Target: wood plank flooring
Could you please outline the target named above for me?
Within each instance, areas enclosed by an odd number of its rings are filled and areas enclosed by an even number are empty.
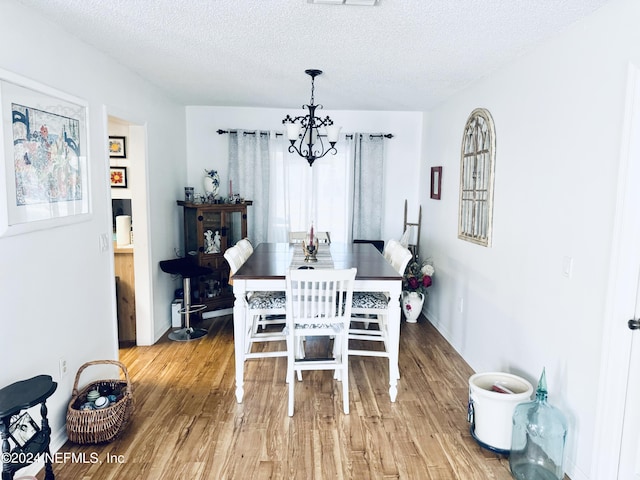
[[[296,411],[292,418],[287,416],[286,358],[250,359],[245,372],[245,396],[242,404],[236,403],[232,316],[204,321],[210,328],[208,337],[187,343],[164,340],[153,346],[124,348],[120,351],[121,361],[127,366],[133,385],[136,410],[131,424],[122,436],[109,444],[77,446],[67,442],[60,451],[100,459],[96,463],[76,461],[53,464],[57,480],[141,480],[332,479],[507,480],[511,478],[508,460],[480,448],[470,435],[466,416],[469,378],[473,371],[431,325],[421,317],[418,324],[402,324],[400,352],[400,379],[397,401],[391,404],[388,394],[388,371],[386,359],[370,357],[351,357],[350,362],[350,415],[342,413],[341,385],[332,379],[332,372],[307,372],[302,383],[296,383]]]

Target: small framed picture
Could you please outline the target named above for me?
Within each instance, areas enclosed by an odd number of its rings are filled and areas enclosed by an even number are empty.
[[[111,187],[122,188],[127,188],[127,167],[110,167],[110,183]]]
[[[27,412],[22,414],[13,416],[10,423],[9,430],[9,434],[18,447],[23,447],[39,432],[39,427]]]
[[[126,137],[120,136],[109,136],[109,154],[110,158],[126,158]]]
[[[430,198],[438,200],[441,198],[441,188],[442,166],[436,167],[431,167],[431,183]]]

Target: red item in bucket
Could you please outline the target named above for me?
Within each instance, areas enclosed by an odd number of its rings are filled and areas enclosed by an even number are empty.
[[[509,394],[513,394],[514,392],[504,386],[497,383],[493,383],[491,390],[498,393]]]

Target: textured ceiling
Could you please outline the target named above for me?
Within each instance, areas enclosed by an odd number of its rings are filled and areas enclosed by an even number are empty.
[[[22,4],[39,11],[60,27],[107,54],[166,91],[178,101],[188,105],[248,106],[298,108],[310,98],[310,79],[303,71],[309,68],[321,69],[325,73],[316,79],[316,102],[332,110],[426,110],[533,47],[609,1],[599,0],[380,0],[376,7],[345,5],[312,4],[305,0],[17,0]]]

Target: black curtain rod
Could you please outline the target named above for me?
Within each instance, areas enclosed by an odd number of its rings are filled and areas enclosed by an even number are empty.
[[[392,134],[369,134],[369,138],[382,138],[382,137],[390,139],[394,137],[394,135]],[[353,134],[347,134],[346,137],[349,138],[353,138]]]
[[[369,137],[372,138],[382,138],[382,137],[390,139],[395,136],[392,134],[370,134]],[[218,129],[216,133],[220,134],[237,133],[237,130],[226,130]],[[254,131],[245,131],[244,134],[247,135],[254,135],[258,132]],[[349,138],[353,138],[353,134],[347,134],[346,137]],[[268,135],[268,132],[261,132],[261,135]],[[276,132],[276,136],[281,136],[284,134]],[[320,135],[323,136],[325,135]]]
[[[216,133],[220,134],[237,133],[237,130],[226,130],[218,129]],[[245,135],[254,135],[258,132],[256,131],[246,131],[242,133]],[[261,132],[261,135],[269,135],[269,132]],[[281,136],[284,134],[276,132],[276,136]]]

